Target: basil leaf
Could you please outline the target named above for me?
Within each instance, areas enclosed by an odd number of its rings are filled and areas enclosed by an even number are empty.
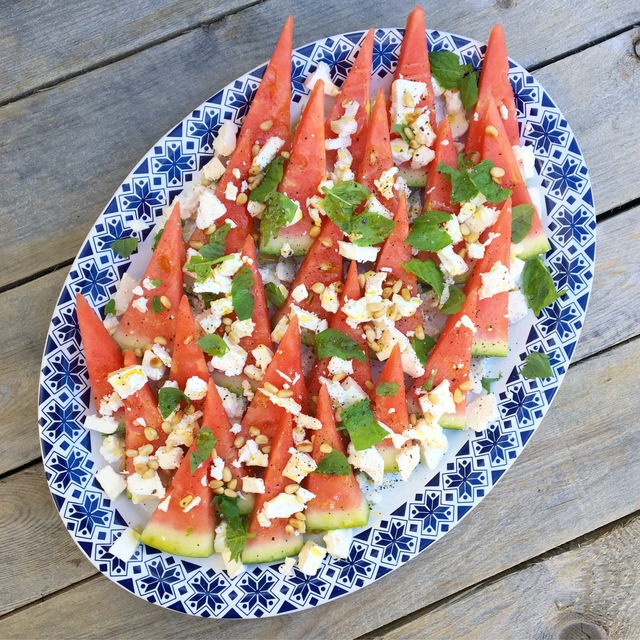
[[[350,359],[354,359],[362,362],[366,362],[366,356],[361,346],[354,340],[346,334],[336,329],[328,328],[317,334],[315,338],[315,344],[316,358],[321,359],[335,357],[345,360]]]
[[[351,216],[360,204],[369,197],[370,193],[368,189],[363,185],[353,180],[340,182],[330,189],[324,188],[325,197],[323,200],[323,208],[328,217],[340,228],[347,233],[351,233]]]
[[[116,315],[116,304],[114,299],[110,299],[107,303],[104,308],[104,311],[105,315]]]
[[[470,71],[460,80],[460,98],[465,109],[469,109],[477,103],[478,97],[477,73]]]
[[[507,199],[512,192],[510,189],[500,187],[493,179],[490,172],[494,167],[494,163],[490,160],[485,160],[469,169],[469,177],[473,183],[486,199],[489,203],[500,203]]]
[[[367,398],[353,404],[342,412],[342,423],[341,428],[347,431],[356,450],[362,450],[367,449],[381,442],[388,433],[384,428],[379,425],[375,418],[370,405],[370,400]]]
[[[394,397],[397,395],[399,388],[399,383],[383,381],[378,383],[376,387],[376,396],[385,397]]]
[[[266,168],[264,178],[257,187],[250,192],[249,196],[249,200],[259,202],[265,202],[268,197],[274,192],[281,181],[284,173],[284,163],[285,159],[280,155],[272,160]]]
[[[138,245],[138,239],[134,237],[128,238],[122,238],[112,241],[109,246],[116,254],[125,259],[129,258]]]
[[[458,55],[449,51],[433,51],[429,53],[429,61],[432,75],[436,80],[439,86],[445,89],[458,89],[463,76],[463,72]]]
[[[460,311],[466,299],[464,292],[460,289],[454,286],[449,286],[449,297],[445,303],[440,307],[440,311],[445,314],[450,315],[457,313]]]
[[[275,191],[268,195],[265,201],[266,207],[262,214],[260,225],[260,231],[262,236],[267,240],[272,236],[277,239],[280,229],[290,224],[293,220],[298,209],[298,205],[282,193]]]
[[[179,405],[183,401],[190,405],[190,399],[178,388],[168,386],[161,388],[158,392],[158,407],[162,417],[166,420]]]
[[[537,318],[543,308],[550,305],[567,292],[566,288],[558,293],[549,270],[540,257],[536,256],[526,262],[523,273],[523,291],[527,301],[528,306],[533,310]]]
[[[451,181],[451,203],[457,203],[468,202],[478,194],[479,190],[472,181],[466,170],[458,170],[442,162],[441,161],[436,170]]]
[[[199,251],[200,255],[206,260],[216,260],[224,256],[226,239],[231,227],[230,223],[227,222],[222,226],[216,229],[209,237],[208,244],[204,245]]]
[[[427,211],[416,218],[406,239],[407,243],[423,251],[436,252],[451,244],[452,240],[450,236],[445,230],[440,227],[441,223],[446,222],[452,218],[451,214],[439,211]]]
[[[253,275],[251,271],[247,266],[242,266],[233,279],[231,292],[232,304],[238,320],[244,320],[249,319],[253,316],[254,298],[252,291],[255,283]]]
[[[196,450],[190,452],[190,472],[193,475],[198,467],[210,456],[217,442],[217,440],[212,431],[207,427],[203,427],[198,433],[195,438]]]
[[[272,282],[268,282],[265,288],[265,292],[269,306],[274,306],[280,308],[284,305],[285,301],[284,295],[278,286]]]
[[[530,379],[545,378],[550,378],[553,374],[548,356],[546,354],[539,352],[532,352],[526,356],[526,362],[520,373],[525,377]]]
[[[346,456],[335,448],[320,460],[315,471],[315,472],[323,475],[340,476],[345,476],[350,475],[351,469]]]
[[[166,310],[164,306],[160,300],[160,297],[156,296],[154,296],[151,303],[151,308],[152,312],[156,315]]]
[[[529,233],[531,229],[534,212],[534,207],[530,204],[523,204],[512,207],[512,242],[517,243],[521,242]]]
[[[423,283],[430,285],[438,297],[442,295],[444,288],[444,282],[442,274],[435,262],[431,259],[427,259],[423,261],[413,257],[409,262],[401,264],[407,273],[413,273]]]
[[[352,238],[353,245],[361,246],[371,246],[379,243],[386,239],[392,232],[396,225],[394,221],[372,211],[365,211],[361,215],[353,216],[351,224],[351,233],[357,236]]]
[[[410,141],[409,137],[407,136],[405,132],[405,128],[407,128],[407,125],[403,124],[399,123],[401,124],[397,124],[393,127],[396,132],[401,136],[404,141],[408,144]]]
[[[502,377],[502,375],[498,375],[498,376],[493,378],[489,377],[483,377],[481,380],[481,385],[484,390],[488,393],[491,393],[491,385],[495,382],[499,381]]]
[[[213,357],[221,357],[228,351],[229,347],[219,335],[215,334],[207,334],[198,339],[197,343],[205,353]]]
[[[433,369],[430,378],[422,385],[422,389],[426,391],[431,391],[433,387],[437,373],[437,369]]]
[[[424,366],[427,362],[429,354],[435,345],[436,344],[436,340],[430,336],[425,335],[425,339],[420,339],[415,336],[411,337],[411,344],[420,363]]]

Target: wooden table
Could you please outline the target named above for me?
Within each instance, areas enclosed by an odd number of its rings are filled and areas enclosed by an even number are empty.
[[[428,25],[485,40],[494,21],[505,25],[511,56],[533,71],[564,112],[585,154],[593,183],[598,215],[597,270],[589,313],[573,363],[554,404],[532,442],[501,483],[468,518],[425,553],[382,580],[356,594],[300,614],[256,621],[209,621],[181,616],[136,599],[96,572],[67,534],[50,498],[40,461],[36,412],[38,370],[50,315],[70,264],[93,221],[133,165],[164,132],[217,89],[268,57],[286,14],[296,15],[295,46],[337,32],[380,26],[402,26],[412,4],[395,0],[371,0],[367,3],[270,0],[159,0],[144,2],[82,0],[78,2],[3,3],[0,9],[0,138],[4,143],[4,169],[0,174],[0,418],[0,638],[138,637],[312,638],[519,637],[640,637],[640,387],[637,362],[640,358],[640,222],[640,31],[640,5],[630,0],[432,0],[427,8]]]

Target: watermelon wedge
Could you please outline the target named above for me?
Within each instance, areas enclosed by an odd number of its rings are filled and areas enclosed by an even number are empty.
[[[168,220],[165,225],[164,230],[141,281],[142,295],[136,295],[123,315],[113,337],[123,349],[148,348],[153,344],[156,336],[172,345],[176,328],[177,310],[183,294],[183,280],[184,246],[179,203],[176,203]]]
[[[282,493],[287,485],[292,484],[291,480],[283,476],[283,472],[290,457],[289,449],[293,447],[293,417],[287,412],[279,416],[279,421],[274,432],[268,466],[264,475],[265,493],[256,495],[255,507],[249,523],[248,533],[255,536],[247,540],[241,561],[246,564],[253,564],[265,562],[274,562],[298,553],[303,546],[303,535],[288,535],[284,529],[289,523],[287,518],[273,519],[269,527],[263,527],[258,521],[258,516],[265,503]]]
[[[356,132],[350,136],[352,140],[349,150],[353,158],[352,167],[358,167],[361,161],[364,150],[364,132],[368,119],[371,88],[371,76],[374,36],[374,30],[370,29],[366,34],[355,61],[344,82],[327,119],[325,127],[325,136],[327,140],[337,137],[331,128],[331,122],[340,119],[345,113],[344,103],[352,101],[359,105],[355,117],[357,124]],[[333,168],[336,158],[336,151],[330,150],[327,154],[328,166]]]
[[[300,204],[303,218],[294,224],[280,229],[277,237],[261,238],[260,251],[264,253],[279,255],[284,244],[288,243],[293,251],[293,255],[305,255],[313,241],[309,233],[314,224],[308,212],[307,199],[317,194],[320,182],[325,179],[326,155],[324,133],[324,83],[320,80],[314,87],[296,130],[292,146],[291,155],[278,190]]]
[[[304,487],[317,496],[309,502],[305,512],[307,529],[312,530],[328,530],[349,528],[366,525],[369,517],[369,507],[352,469],[348,475],[340,476],[326,475],[313,472],[304,479]],[[337,429],[330,397],[327,389],[323,384],[319,393],[317,417],[322,423],[322,428],[314,432],[312,457],[318,464],[327,454],[321,451],[322,445],[328,445],[346,456],[347,452],[342,438]]]
[[[109,374],[123,367],[123,358],[119,346],[113,339],[102,322],[82,294],[78,293],[76,297],[76,312],[92,391],[92,395],[96,409],[100,408],[100,402],[104,397],[113,393],[113,389],[107,379]],[[122,417],[122,411],[115,418]]]
[[[436,169],[441,162],[453,167],[457,167],[457,154],[448,118],[443,118],[438,124],[436,131],[436,140],[434,146],[435,158],[429,166],[425,196],[424,211],[434,210],[443,211],[454,214],[459,213],[459,205],[451,203],[451,181],[447,179]]]

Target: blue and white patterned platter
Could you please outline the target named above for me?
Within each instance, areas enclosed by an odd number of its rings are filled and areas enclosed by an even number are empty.
[[[212,156],[212,142],[223,120],[241,121],[264,72],[264,65],[231,83],[199,107],[154,145],[116,192],[90,232],[73,265],[56,306],[45,347],[40,379],[39,425],[46,476],[56,506],[69,533],[91,562],[117,585],[154,604],[195,616],[225,618],[258,618],[302,610],[348,594],[384,576],[433,544],[483,499],[523,450],[554,398],[576,346],[591,289],[595,251],[595,214],[589,177],[579,147],[563,115],[535,79],[519,65],[511,62],[510,79],[514,88],[523,143],[534,147],[546,211],[544,220],[553,249],[545,256],[558,287],[569,291],[534,320],[524,320],[513,327],[509,356],[496,365],[504,377],[493,387],[499,398],[500,420],[485,433],[454,432],[450,439],[450,450],[435,473],[422,467],[407,483],[386,488],[369,526],[356,534],[347,560],[326,559],[317,576],[308,577],[296,570],[290,577],[279,574],[277,564],[254,566],[230,580],[216,559],[194,560],[175,557],[141,545],[127,564],[109,554],[108,549],[127,527],[142,523],[145,515],[122,496],[111,503],[93,477],[100,465],[99,435],[87,432],[82,425],[90,404],[90,388],[76,319],[74,297],[79,290],[100,312],[116,290],[117,283],[130,266],[141,269],[150,255],[150,242],[144,243],[129,261],[117,257],[108,245],[119,237],[149,238],[155,219]],[[351,66],[365,32],[355,32],[321,40],[293,51],[293,116],[295,121],[306,96],[303,81],[320,60],[330,65],[335,83],[340,84]],[[402,29],[376,30],[373,61],[374,86],[389,87],[402,40]],[[486,47],[480,43],[444,32],[429,31],[430,50],[453,50],[478,69]],[[542,380],[526,380],[517,373],[530,351],[544,351],[550,358],[554,377]]]

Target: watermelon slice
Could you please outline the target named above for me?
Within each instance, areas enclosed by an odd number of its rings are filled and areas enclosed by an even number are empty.
[[[434,146],[435,157],[429,167],[425,197],[424,211],[434,210],[443,211],[455,214],[459,213],[459,205],[451,203],[451,181],[447,179],[436,169],[441,162],[453,167],[457,167],[457,154],[448,118],[443,118],[438,124],[436,132],[436,140]]]
[[[352,141],[349,150],[353,158],[352,167],[359,167],[364,150],[365,136],[365,129],[368,118],[371,87],[371,76],[374,36],[374,30],[370,29],[366,34],[355,61],[344,82],[326,121],[325,138],[330,139],[335,138],[336,134],[331,130],[331,122],[340,119],[345,113],[344,103],[354,101],[359,107],[355,116],[357,127],[356,131],[351,137]],[[327,154],[328,166],[333,168],[336,158],[336,151],[330,150]]]
[[[410,427],[406,398],[404,374],[401,356],[400,346],[396,344],[380,375],[372,393],[372,410],[377,421],[382,423],[391,429],[395,434],[401,434]],[[385,461],[385,473],[398,472],[396,457],[400,452],[390,440],[386,439],[376,447]]]
[[[317,496],[309,502],[305,512],[307,529],[312,530],[328,530],[349,528],[366,525],[369,517],[369,507],[352,469],[348,475],[340,476],[324,475],[313,471],[303,480],[306,488]],[[312,457],[318,464],[327,454],[321,451],[322,445],[328,445],[346,456],[347,452],[341,436],[337,430],[331,401],[327,388],[323,384],[319,393],[317,417],[322,423],[322,428],[314,432]]]
[[[476,327],[476,332],[473,337],[472,356],[506,356],[508,352],[508,304],[509,296],[508,292],[502,292],[491,297],[482,299],[478,298],[476,316],[472,319]],[[497,220],[491,229],[486,231],[483,239],[485,242],[489,232],[497,234],[486,248],[484,257],[477,262],[464,290],[468,296],[471,289],[478,291],[482,285],[481,274],[489,272],[495,263],[500,262],[509,269],[511,254],[511,200],[507,199]]]
[[[168,220],[165,225],[164,230],[141,281],[142,296],[136,295],[123,315],[113,337],[123,349],[148,348],[153,344],[156,337],[160,337],[170,346],[173,342],[176,326],[177,312],[183,293],[183,280],[184,246],[179,203],[176,203]],[[138,300],[146,300],[146,310],[141,311]],[[156,284],[151,288],[146,288],[145,283]],[[167,300],[170,306],[164,306],[163,300]]]
[[[269,464],[264,473],[265,494],[257,494],[254,510],[249,523],[248,533],[255,536],[248,539],[242,556],[242,562],[246,564],[253,564],[265,562],[274,562],[298,553],[303,546],[303,535],[288,535],[284,529],[288,524],[288,519],[272,519],[270,527],[262,527],[258,521],[258,514],[262,509],[265,503],[282,493],[287,485],[292,484],[291,480],[283,476],[283,472],[290,457],[289,449],[294,446],[293,437],[293,419],[290,413],[286,413],[279,415],[279,421],[275,430],[269,460]]]
[[[356,381],[361,388],[366,389],[371,385],[371,375],[368,346],[362,330],[358,328],[354,329],[346,321],[347,316],[341,309],[348,300],[358,300],[362,295],[356,262],[351,262],[340,301],[338,311],[332,315],[329,321],[329,328],[336,329],[346,334],[361,346],[365,355],[365,361],[351,360],[354,371],[350,376]],[[308,377],[309,392],[311,396],[318,396],[321,386],[320,377],[331,378],[328,368],[330,358],[325,358],[316,361],[312,370]]]
[[[473,331],[460,320],[466,315],[472,322],[476,316],[478,289],[470,289],[461,310],[456,314],[449,316],[440,336],[425,365],[425,373],[421,378],[416,378],[407,395],[408,405],[411,410],[420,411],[417,391],[433,377],[433,388],[437,387],[443,380],[448,380],[450,384],[450,390],[453,392],[469,379],[469,374],[473,341]],[[438,421],[443,428],[456,429],[463,429],[466,421],[466,398],[467,392],[463,391],[463,401],[457,404],[457,410],[455,414],[446,414]]]
[[[478,99],[473,116],[470,121],[465,148],[466,152],[480,152],[482,148],[482,140],[484,133],[483,115],[491,94],[504,116],[501,117],[510,145],[518,145],[520,137],[513,90],[508,77],[509,67],[505,36],[503,28],[499,23],[492,28],[483,62],[478,90]]]
[[[534,212],[531,230],[521,243],[523,248],[518,257],[525,260],[541,253],[545,253],[550,249],[550,245],[541,222],[539,214],[533,203],[517,162],[501,116],[494,100],[489,96],[483,120],[484,128],[481,140],[482,148],[482,159],[492,160],[495,166],[501,168],[505,171],[505,175],[502,179],[501,186],[512,189],[512,207],[527,204],[534,207]],[[490,135],[486,130],[492,126],[498,134],[496,136]]]
[[[309,233],[314,224],[308,212],[307,199],[317,194],[318,186],[325,177],[326,156],[324,134],[324,84],[320,80],[314,87],[296,130],[292,146],[291,155],[278,190],[300,204],[303,218],[294,224],[280,229],[277,237],[261,238],[260,251],[264,253],[280,255],[283,245],[287,242],[293,251],[293,255],[305,255],[313,241]]]
[[[99,409],[100,402],[104,397],[113,393],[113,389],[107,379],[110,373],[123,367],[123,358],[119,347],[107,330],[102,322],[82,294],[76,293],[76,312],[92,391],[92,395],[96,409]],[[114,417],[122,418],[122,411]]]
[[[289,389],[294,392],[290,399],[299,404],[303,413],[308,413],[308,396],[302,369],[300,342],[300,333],[297,318],[294,316],[271,362],[267,368],[260,388],[264,388],[267,383],[278,389]],[[250,427],[256,427],[271,440],[275,435],[283,414],[288,413],[284,408],[273,403],[262,391],[258,390],[255,394],[242,421],[242,434],[248,433]]]

